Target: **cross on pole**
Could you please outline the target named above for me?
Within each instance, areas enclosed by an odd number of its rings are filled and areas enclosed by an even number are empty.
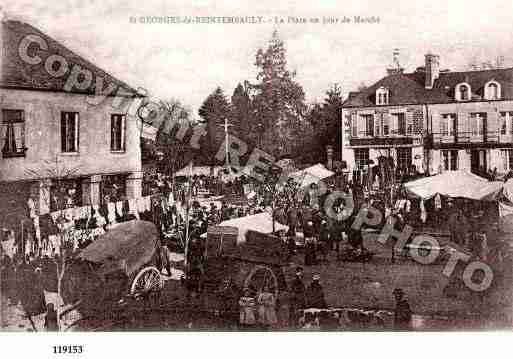
[[[232,126],[234,125],[229,123],[227,118],[225,118],[224,123],[224,124],[218,126],[220,126],[224,127],[225,135],[225,156],[226,166],[231,173],[230,167],[229,160],[229,134],[228,130],[230,126]]]

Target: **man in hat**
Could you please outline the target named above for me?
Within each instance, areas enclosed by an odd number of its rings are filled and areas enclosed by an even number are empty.
[[[290,324],[294,326],[298,324],[299,316],[298,311],[305,308],[306,301],[305,292],[305,286],[303,282],[303,267],[297,267],[296,270],[295,277],[291,283],[290,288],[290,297],[289,316],[289,320]]]
[[[396,306],[394,316],[394,326],[396,330],[411,330],[411,326],[412,312],[409,303],[405,297],[404,291],[400,288],[396,288],[393,292],[396,302]]]
[[[312,282],[308,288],[306,292],[307,308],[313,308],[322,309],[327,308],[322,286],[319,284],[320,279],[320,275],[314,274],[312,278]]]

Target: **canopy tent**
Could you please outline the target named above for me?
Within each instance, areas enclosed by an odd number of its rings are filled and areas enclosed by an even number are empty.
[[[428,199],[438,194],[450,197],[458,197],[476,200],[496,200],[501,192],[504,182],[495,181],[491,182],[481,177],[466,171],[447,171],[441,174],[412,181],[404,184],[404,187],[409,195],[424,199]]]
[[[266,212],[257,214],[228,220],[222,222],[217,226],[227,226],[234,227],[238,228],[239,232],[237,242],[240,243],[245,241],[245,237],[246,233],[250,230],[265,234],[270,234],[273,232],[272,215]],[[275,231],[288,231],[289,227],[280,223],[275,220]]]
[[[300,187],[305,187],[309,186],[313,183],[318,183],[322,180],[334,175],[334,172],[327,169],[321,164],[318,164],[311,166],[302,170],[291,173],[289,177],[294,179],[296,182],[300,183]]]
[[[293,172],[291,175],[293,176],[302,175],[306,173],[307,174],[317,178],[320,180],[333,176],[335,173],[329,170],[323,165],[319,163],[317,164],[309,167],[299,171]]]

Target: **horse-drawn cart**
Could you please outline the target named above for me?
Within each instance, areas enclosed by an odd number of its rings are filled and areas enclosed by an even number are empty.
[[[256,296],[265,289],[277,295],[286,288],[282,267],[286,264],[287,251],[286,244],[278,237],[272,234],[272,222],[269,227],[270,216],[265,213],[227,221],[228,225],[213,226],[208,229],[204,250],[203,273],[202,278],[203,288],[208,291],[218,289],[228,280],[240,289],[247,288]]]
[[[153,223],[144,221],[135,220],[120,224],[108,231],[86,247],[69,263],[69,267],[66,273],[64,284],[68,296],[76,300],[88,298],[92,300],[109,300],[117,301],[127,297],[137,298],[163,289],[163,281],[160,270],[161,265],[160,260],[161,247],[157,228]]]

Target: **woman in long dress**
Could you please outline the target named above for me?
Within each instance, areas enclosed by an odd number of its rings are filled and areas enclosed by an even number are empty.
[[[257,299],[258,309],[258,316],[259,322],[264,328],[268,328],[276,325],[278,321],[276,311],[276,297],[271,291],[268,285],[265,285],[262,292],[258,295]]]
[[[250,329],[256,324],[255,311],[255,305],[256,307],[255,299],[251,295],[250,291],[247,287],[244,291],[244,294],[239,300],[240,313],[239,322],[242,328]]]

